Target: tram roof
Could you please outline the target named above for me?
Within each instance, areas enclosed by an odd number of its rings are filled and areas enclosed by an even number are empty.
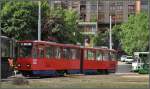
[[[0,36],[2,38],[8,38],[10,37],[4,36]]]
[[[7,40],[11,40],[13,39],[6,36],[0,36],[0,38],[7,39]]]
[[[96,47],[92,48],[94,47],[85,47],[84,49],[94,50],[98,50],[105,51],[118,52],[116,50],[112,49],[104,48]]]
[[[46,44],[44,43],[48,44],[58,46],[70,47],[75,48],[80,48],[92,50],[98,50],[105,51],[118,52],[116,50],[112,49],[111,50],[107,48],[96,47],[92,48],[94,47],[88,47],[80,46],[72,44],[65,44],[53,42],[46,41],[42,41],[34,40],[35,41],[30,40],[26,40],[24,41],[17,41],[20,42],[29,43],[33,43]]]
[[[46,41],[42,41],[34,40],[35,41],[30,40],[26,40],[24,41],[18,41],[18,42],[31,43],[35,43],[44,44],[48,44],[58,46],[64,46],[76,48],[80,48],[81,47],[76,45],[70,44],[65,44],[53,42]]]

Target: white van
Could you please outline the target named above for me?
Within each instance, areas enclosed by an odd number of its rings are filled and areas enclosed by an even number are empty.
[[[148,58],[149,52],[134,52],[134,61],[132,63],[132,71],[135,71],[142,67],[143,65],[144,64],[142,59],[143,59],[142,55],[147,56]]]

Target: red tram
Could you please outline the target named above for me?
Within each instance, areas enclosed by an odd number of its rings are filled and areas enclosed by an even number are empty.
[[[86,73],[90,71],[94,71],[99,72],[103,71],[107,72],[107,73],[111,71],[115,72],[117,65],[116,55],[116,51],[114,50],[105,49],[99,48],[86,48],[74,45],[68,44],[61,44],[53,42],[39,41],[19,41],[18,44],[18,53],[17,62],[16,60],[18,70],[25,76],[41,76],[58,75],[66,73],[71,74],[82,73]]]

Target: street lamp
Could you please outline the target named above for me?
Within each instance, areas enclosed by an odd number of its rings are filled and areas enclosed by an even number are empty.
[[[110,23],[109,36],[109,49],[112,49],[112,18],[110,14]]]
[[[38,1],[39,8],[38,11],[38,41],[42,40],[41,39],[41,1]]]

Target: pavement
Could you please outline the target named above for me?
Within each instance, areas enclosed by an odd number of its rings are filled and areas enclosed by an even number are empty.
[[[133,72],[131,72],[132,65],[131,64],[127,64],[124,62],[120,62],[119,60],[118,65],[118,67],[116,73],[114,74],[137,74]]]

